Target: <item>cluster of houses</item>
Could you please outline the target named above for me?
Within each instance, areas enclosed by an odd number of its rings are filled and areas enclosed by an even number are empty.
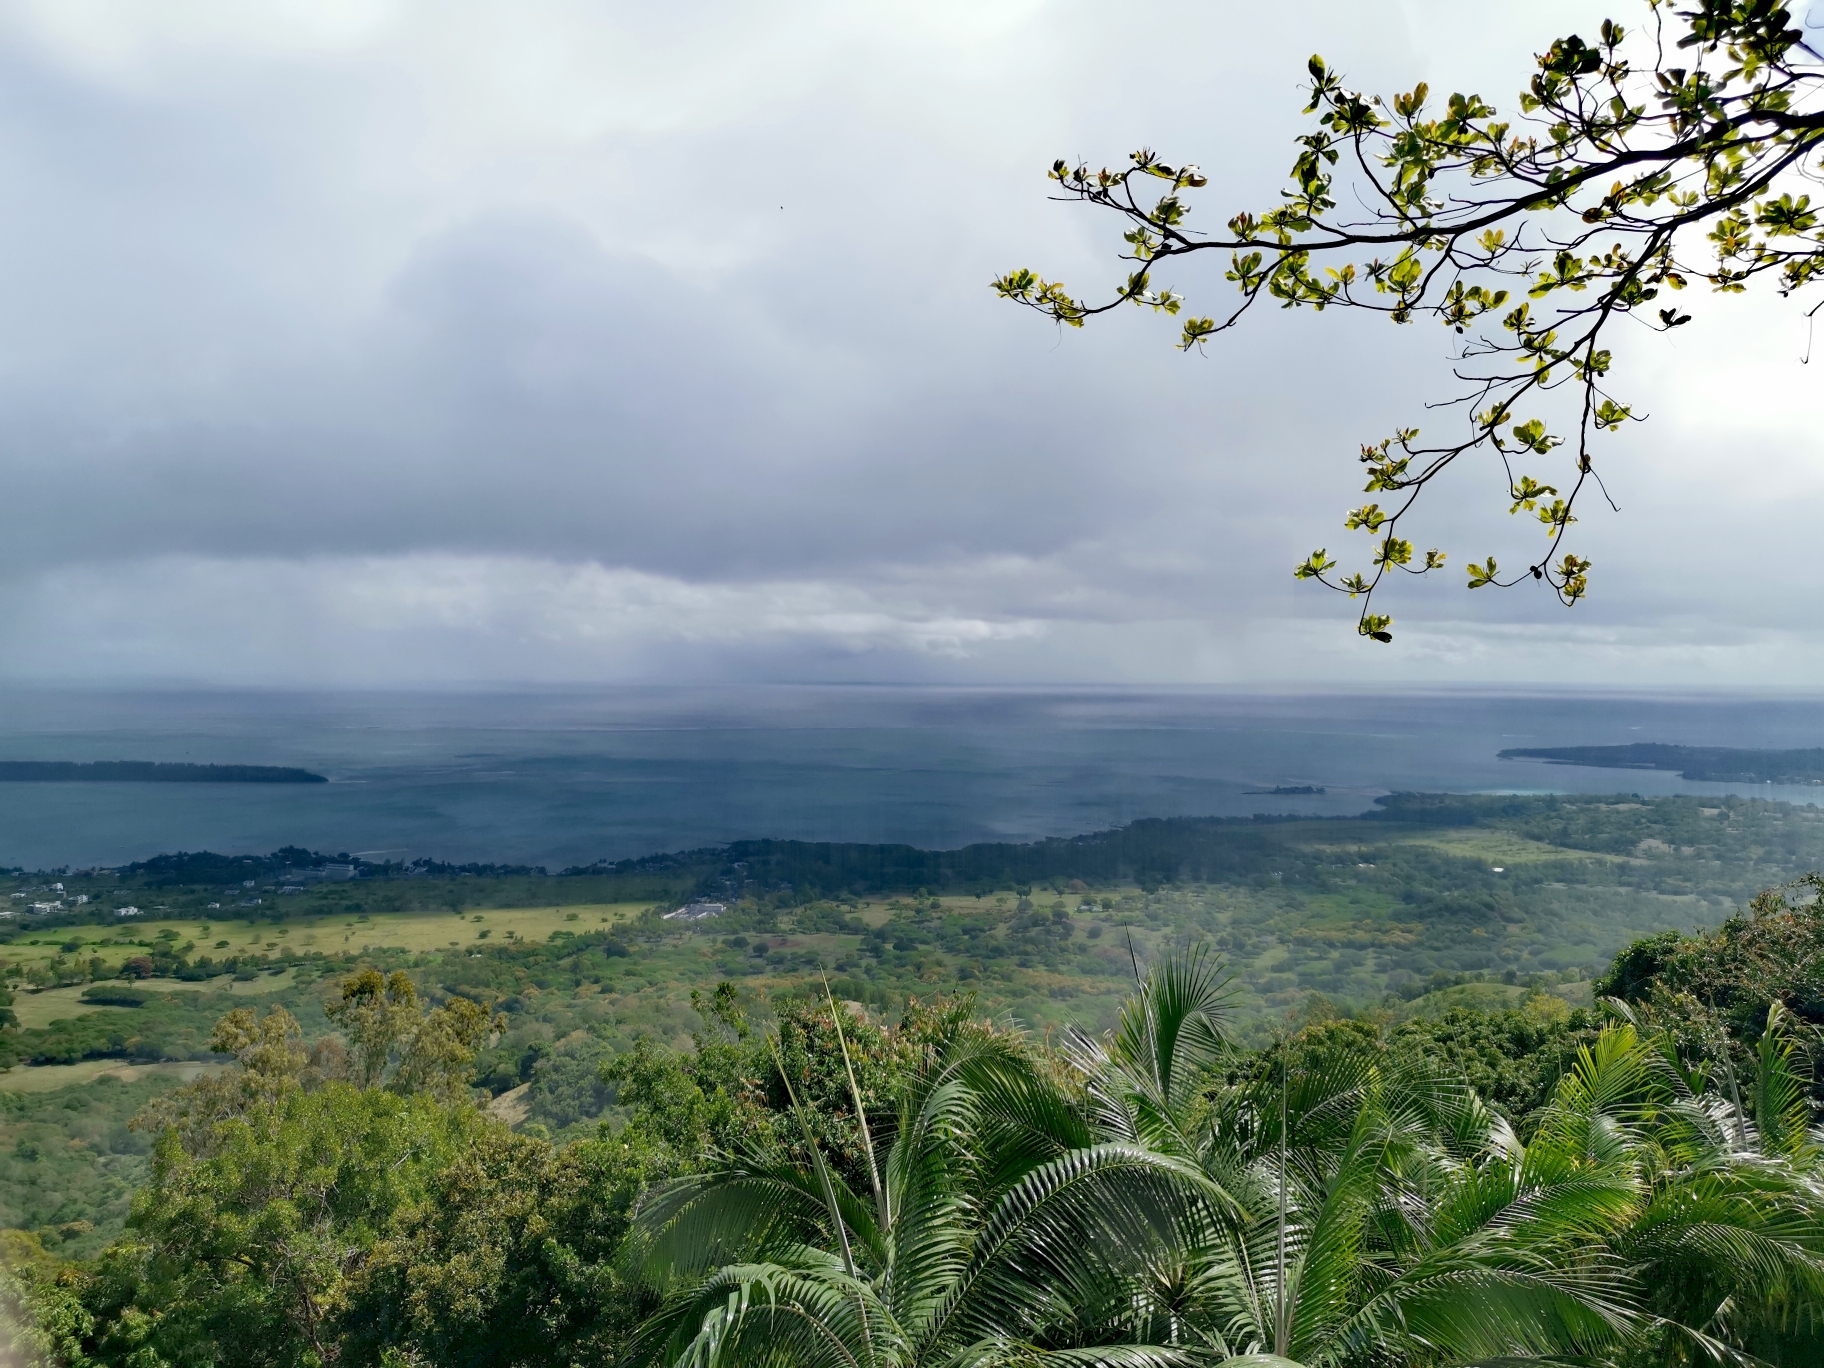
[[[81,907],[91,902],[91,895],[81,893],[67,894],[63,883],[57,882],[41,888],[12,892],[7,900],[0,904],[0,921],[26,915],[49,915]],[[361,876],[358,864],[330,862],[315,868],[286,870],[279,893],[300,893],[310,884],[353,880]],[[116,918],[128,918],[143,915],[140,907],[128,905],[115,908]],[[693,912],[689,919],[718,915],[722,910],[721,905],[701,904],[713,910]],[[249,879],[227,892],[237,896],[257,886],[257,880]],[[263,899],[249,895],[239,901],[241,907],[260,906]],[[208,903],[209,910],[218,910],[222,903]]]
[[[0,907],[0,918],[10,918],[25,914],[46,915],[85,905],[91,901],[88,894],[76,894],[65,897],[64,885],[60,882],[43,889],[11,892],[8,904]],[[32,901],[25,907],[11,905],[29,900],[34,892],[56,894],[54,898],[38,901]]]
[[[91,903],[91,895],[81,893],[67,894],[63,884],[59,882],[35,889],[12,892],[6,902],[0,902],[0,920],[16,918],[25,915],[48,915],[68,911]],[[307,886],[318,883],[348,881],[360,877],[360,867],[352,862],[331,862],[315,868],[287,870],[278,891],[286,894],[303,892]],[[132,904],[115,908],[116,918],[128,918],[142,915],[142,909]],[[238,897],[244,892],[257,886],[257,880],[249,879],[227,892]],[[259,897],[249,895],[240,898],[238,905],[242,907],[260,906],[263,900]],[[217,902],[208,904],[209,910],[218,910],[223,904]],[[703,915],[715,915],[720,909],[714,911]]]

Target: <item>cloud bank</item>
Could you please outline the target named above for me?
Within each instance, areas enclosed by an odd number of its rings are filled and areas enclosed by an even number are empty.
[[[12,676],[356,683],[687,678],[1215,681],[1455,679],[1796,684],[1817,677],[1820,625],[1809,525],[1823,485],[1816,381],[1796,311],[1773,300],[1731,301],[1676,337],[1623,343],[1623,387],[1654,420],[1616,440],[1609,473],[1622,513],[1585,519],[1597,598],[1571,615],[1532,598],[1466,595],[1456,578],[1400,595],[1395,649],[1364,650],[1341,603],[1293,584],[1288,567],[1315,545],[1335,545],[1356,490],[1355,445],[1412,420],[1445,381],[1446,335],[1352,319],[1273,316],[1193,357],[1140,313],[1067,337],[991,298],[986,280],[1021,263],[1082,283],[1111,277],[1111,229],[1045,198],[1043,170],[1057,154],[1110,162],[1146,142],[1216,172],[1205,215],[1271,202],[1300,124],[1297,82],[1314,46],[1364,86],[1471,85],[1510,102],[1535,47],[1608,11],[1565,2],[1491,16],[1444,4],[1111,7],[1023,0],[904,4],[265,3],[37,0],[0,13],[0,453],[9,516],[0,547],[1,670]],[[1488,478],[1472,473],[1440,501],[1433,529],[1461,564],[1522,535],[1488,522]],[[1217,270],[1170,282],[1196,297],[1223,289]]]

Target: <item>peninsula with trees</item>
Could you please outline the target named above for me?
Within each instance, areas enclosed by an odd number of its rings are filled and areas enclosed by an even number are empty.
[[[1536,759],[1552,764],[1675,772],[1687,780],[1726,783],[1760,783],[1802,785],[1824,784],[1824,748],[1792,749],[1758,749],[1640,743],[1624,745],[1501,749],[1497,756],[1503,759]]]

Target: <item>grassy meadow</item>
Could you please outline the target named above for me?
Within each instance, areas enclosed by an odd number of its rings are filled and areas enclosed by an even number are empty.
[[[11,968],[66,958],[86,959],[98,955],[111,970],[164,939],[193,944],[197,952],[223,956],[281,952],[359,953],[389,949],[421,954],[494,939],[544,941],[556,930],[593,929],[622,922],[644,911],[645,904],[591,904],[507,908],[483,907],[459,912],[433,911],[307,916],[278,923],[263,919],[137,918],[110,926],[74,926],[21,937],[0,948],[0,956]]]

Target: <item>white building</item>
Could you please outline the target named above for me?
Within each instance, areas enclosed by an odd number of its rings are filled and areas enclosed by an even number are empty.
[[[726,910],[723,904],[707,902],[693,902],[681,908],[663,915],[663,919],[693,921],[717,917]]]
[[[128,917],[141,915],[141,911],[138,907],[130,905],[116,909],[116,913],[117,917]]]

